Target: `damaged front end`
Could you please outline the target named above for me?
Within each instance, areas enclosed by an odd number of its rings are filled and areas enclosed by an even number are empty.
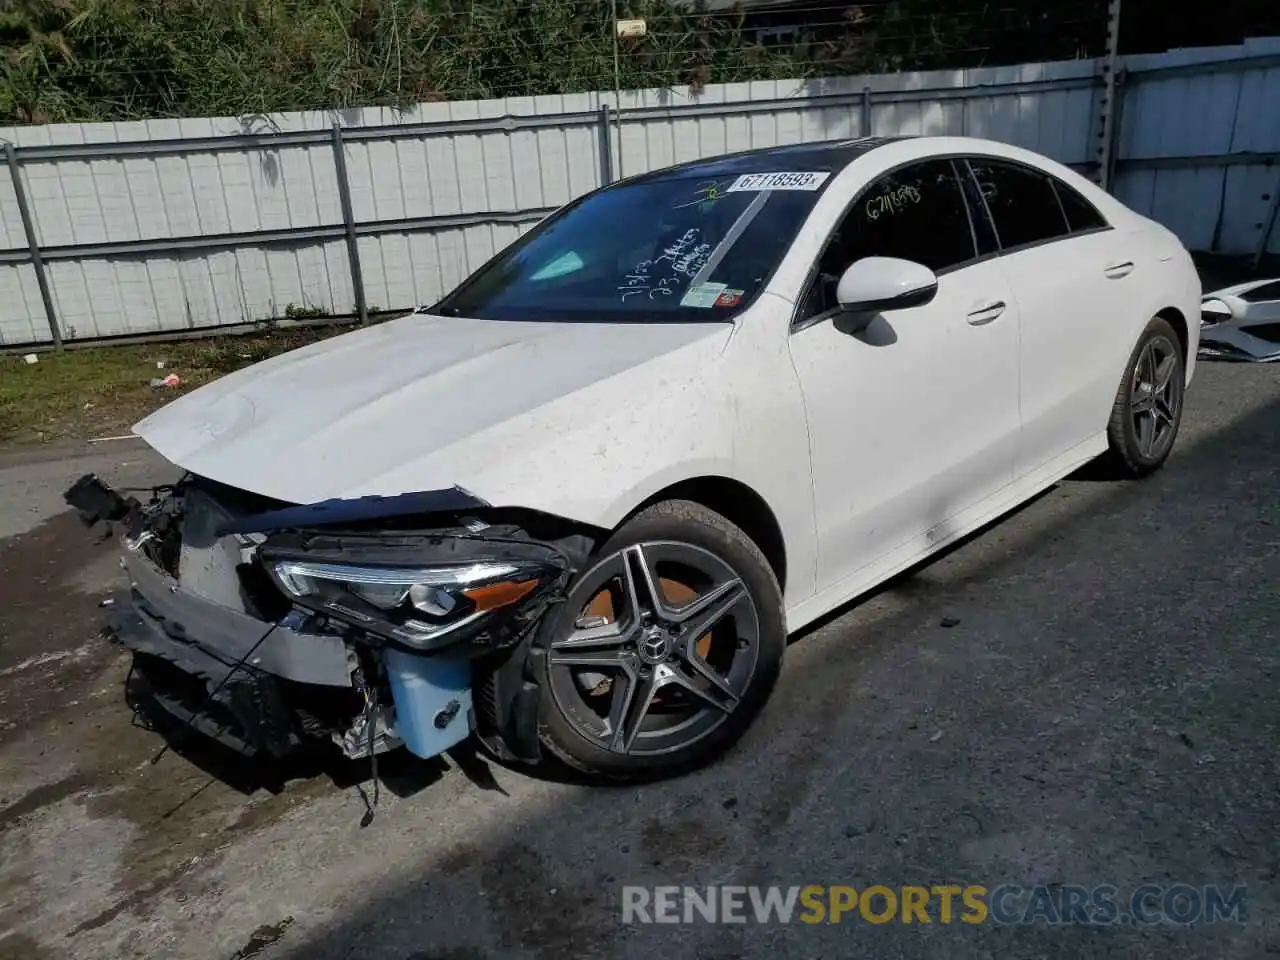
[[[531,511],[496,510],[460,489],[289,506],[193,476],[154,492],[148,503],[121,496],[90,474],[64,495],[88,523],[121,524],[121,561],[130,585],[107,608],[112,638],[135,653],[135,675],[147,700],[173,717],[242,753],[282,756],[305,744],[328,740],[353,759],[403,746],[422,758],[437,755],[474,733],[501,758],[538,761],[537,718],[539,691],[525,665],[534,630],[592,548],[593,532]]]

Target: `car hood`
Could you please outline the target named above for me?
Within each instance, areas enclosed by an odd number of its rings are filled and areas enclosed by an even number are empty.
[[[663,383],[670,355],[692,348],[718,351],[733,329],[731,323],[666,323],[512,322],[414,315],[319,342],[237,371],[178,399],[137,424],[133,432],[177,466],[228,485],[292,503],[309,503],[332,498],[395,494],[459,486],[487,500],[485,468],[506,456],[500,448],[459,457],[458,450],[482,444],[504,446],[512,457],[528,451],[530,439],[578,428],[571,422],[609,414],[613,405],[642,405],[636,385]],[[601,389],[599,385],[626,374],[627,390]],[[633,373],[651,364],[653,377]]]

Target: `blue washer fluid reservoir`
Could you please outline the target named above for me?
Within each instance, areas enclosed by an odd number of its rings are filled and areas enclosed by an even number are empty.
[[[437,755],[467,738],[470,732],[471,694],[471,664],[469,660],[421,656],[386,646],[383,656],[395,706],[395,730],[410,752],[420,757],[429,758]]]

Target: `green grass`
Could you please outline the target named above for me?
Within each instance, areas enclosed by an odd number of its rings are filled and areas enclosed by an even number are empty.
[[[21,355],[0,355],[0,444],[10,446],[81,441],[97,437],[127,434],[136,421],[180,395],[245,366],[351,329],[344,325],[323,325],[269,330],[265,332],[150,344],[88,347],[40,354],[37,364],[24,364]],[[149,381],[172,373],[181,378],[180,388],[152,388]],[[158,360],[166,363],[163,369],[156,368]]]

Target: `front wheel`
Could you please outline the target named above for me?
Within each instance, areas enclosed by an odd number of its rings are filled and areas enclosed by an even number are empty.
[[[536,667],[543,690],[539,737],[548,751],[578,770],[612,779],[653,779],[680,774],[705,764],[736,741],[760,712],[777,679],[786,638],[781,594],[776,578],[757,546],[738,528],[714,512],[688,501],[665,501],[638,513],[603,546],[542,630]]]
[[[1180,341],[1170,324],[1161,317],[1155,317],[1147,326],[1133,351],[1115,398],[1108,430],[1111,460],[1122,474],[1131,477],[1145,476],[1160,468],[1169,456],[1179,429],[1183,406],[1185,360]]]

